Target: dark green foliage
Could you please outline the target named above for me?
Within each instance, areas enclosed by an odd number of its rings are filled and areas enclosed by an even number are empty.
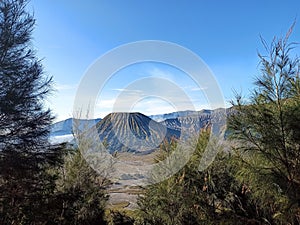
[[[229,117],[228,134],[232,140],[233,152],[225,152],[217,140],[212,147],[219,149],[215,161],[202,171],[197,170],[199,163],[210,137],[209,131],[203,131],[196,139],[197,146],[189,162],[173,176],[161,182],[145,188],[144,193],[138,200],[139,210],[135,219],[120,211],[110,211],[111,224],[175,225],[220,224],[279,224],[300,225],[300,94],[299,59],[290,57],[293,45],[288,42],[290,31],[284,39],[274,39],[269,48],[264,41],[268,56],[259,55],[261,64],[261,75],[255,81],[256,86],[248,102],[244,102],[239,95],[233,105],[233,114]],[[87,225],[106,224],[104,217],[106,202],[108,197],[105,189],[109,184],[108,180],[92,170],[78,150],[72,151],[65,158],[65,146],[52,146],[48,143],[49,127],[53,119],[49,110],[43,108],[43,100],[50,91],[51,78],[45,75],[40,61],[36,57],[30,41],[35,22],[33,17],[25,11],[27,0],[1,0],[0,5],[0,224],[58,224],[65,225],[70,224]],[[163,160],[171,154],[177,146],[176,140],[171,140],[171,135],[165,143],[161,145],[161,153],[157,160]],[[148,130],[136,129],[140,136],[147,139]],[[88,151],[89,140],[81,146],[88,146],[81,151]],[[105,119],[100,125],[110,129],[111,124],[105,125]],[[162,126],[157,124],[157,138]],[[110,145],[109,140],[103,139],[104,145]],[[126,134],[125,141],[131,142]],[[137,128],[137,123],[130,126]],[[144,124],[147,129],[149,124]]]
[[[252,193],[253,199],[257,201],[258,209],[265,220],[272,224],[300,224],[300,132],[300,107],[299,62],[297,58],[291,58],[291,52],[293,45],[288,42],[290,31],[284,39],[274,39],[270,47],[266,47],[267,51],[267,56],[260,55],[261,65],[261,76],[257,78],[255,83],[256,87],[252,93],[250,101],[246,105],[238,95],[237,101],[233,103],[236,113],[229,118],[229,128],[231,132],[231,138],[237,141],[235,148],[238,165],[236,174],[240,181],[247,184]]]
[[[51,146],[48,141],[49,129],[53,119],[50,110],[44,109],[43,100],[50,91],[51,77],[47,77],[43,72],[42,66],[31,46],[31,35],[34,27],[35,21],[32,15],[28,14],[25,9],[27,1],[21,0],[5,0],[0,2],[0,224],[105,224],[103,220],[104,209],[107,198],[103,189],[104,183],[86,163],[78,152],[67,160],[63,167],[65,151],[63,146]]]
[[[229,131],[233,152],[228,153],[220,152],[210,166],[203,171],[198,171],[198,165],[208,140],[208,134],[205,132],[200,135],[196,151],[188,164],[174,176],[160,183],[146,188],[145,193],[139,200],[141,224],[292,224],[300,224],[300,94],[299,59],[291,57],[292,44],[288,43],[289,32],[284,39],[274,39],[270,47],[267,47],[268,56],[259,55],[261,62],[261,76],[257,78],[256,86],[249,101],[245,103],[239,95],[233,105],[233,113],[229,119]],[[158,160],[163,160],[176,146],[172,145],[162,146],[165,153]],[[214,148],[219,148],[216,143]]]
[[[180,171],[175,175],[164,181],[146,188],[144,195],[140,197],[138,203],[140,207],[140,217],[144,221],[140,223],[143,224],[211,224],[259,224],[253,204],[249,201],[248,194],[242,186],[238,184],[233,175],[234,165],[231,161],[231,156],[225,152],[220,152],[213,163],[205,171],[199,171],[198,166],[209,139],[209,132],[204,130],[200,135],[196,149],[189,163]],[[166,143],[162,148],[164,151],[160,160],[167,156],[176,146],[173,142],[170,146]],[[223,148],[216,143],[215,148]],[[248,207],[247,213],[243,208]]]
[[[126,214],[126,212],[122,211],[114,210],[110,210],[111,223],[109,224],[116,225],[133,225],[135,224],[135,220]]]
[[[32,16],[25,11],[26,1],[18,0],[5,0],[0,2],[0,224],[40,224],[47,220],[50,205],[48,204],[55,187],[55,176],[48,173],[50,169],[57,166],[62,163],[62,154],[60,146],[51,146],[48,142],[49,126],[52,122],[52,117],[49,110],[43,109],[43,101],[50,90],[51,78],[45,75],[40,61],[36,58],[35,53],[31,46],[31,36],[35,22]]]
[[[58,201],[55,203],[60,205],[57,207],[61,210],[58,220],[59,224],[75,224],[98,225],[106,224],[104,220],[104,211],[108,197],[106,193],[105,188],[110,182],[106,179],[98,176],[98,175],[86,162],[81,153],[77,150],[68,156],[65,162],[65,166],[61,171],[61,177],[58,181],[57,187],[58,189]]]

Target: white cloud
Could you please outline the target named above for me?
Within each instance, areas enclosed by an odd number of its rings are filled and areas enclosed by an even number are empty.
[[[115,97],[114,99],[109,99],[101,100],[95,105],[99,108],[104,109],[111,109],[116,100]]]
[[[141,90],[135,90],[123,88],[116,88],[111,90],[121,92],[123,92],[135,94],[141,94],[144,92]]]
[[[189,91],[201,91],[206,90],[209,88],[205,86],[203,87],[192,85],[187,85],[189,86],[184,86],[183,89],[188,92]]]
[[[167,79],[172,80],[174,80],[174,76],[171,72],[164,70],[161,69],[156,67],[151,68],[153,69],[148,70],[147,74],[148,73],[151,76],[153,76]]]
[[[122,98],[118,99],[116,98],[106,99],[102,99],[97,103],[95,111],[97,116],[103,117],[112,112],[140,112],[147,115],[151,115],[168,113],[176,111],[191,110],[198,110],[201,102],[197,100],[190,99],[186,99],[185,97],[176,96],[175,95],[173,99],[169,99],[169,100],[157,97],[149,97],[141,98],[137,99],[135,96],[127,95],[126,98]],[[209,108],[206,105],[205,108]]]
[[[178,88],[180,88],[188,92],[190,91],[194,92],[195,91],[202,91],[208,89],[208,87],[203,85],[199,86],[191,77],[183,72],[174,71],[174,73],[172,73],[169,71],[160,69],[160,68],[155,67],[148,71],[148,74],[155,77],[164,78],[172,82],[178,86]]]
[[[207,87],[193,87],[189,90],[192,91],[202,91],[207,89]]]
[[[182,73],[171,70],[167,70],[157,67],[153,67],[145,72],[146,77],[142,77],[124,87],[111,88],[109,92],[101,97],[98,101],[95,108],[95,115],[103,117],[112,112],[134,112],[138,111],[147,115],[151,115],[167,113],[176,111],[210,109],[211,107],[208,103],[203,90],[207,90],[209,86],[204,83],[202,86],[198,86],[197,83]],[[203,95],[198,93],[202,91]]]

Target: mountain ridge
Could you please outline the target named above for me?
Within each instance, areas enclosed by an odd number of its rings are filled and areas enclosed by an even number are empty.
[[[198,133],[201,129],[209,127],[213,124],[212,131],[215,135],[225,135],[225,128],[224,117],[229,113],[231,113],[232,109],[221,109],[195,111],[189,110],[170,113],[147,116],[139,112],[112,112],[102,119],[99,118],[95,120],[79,120],[80,127],[89,128],[94,125],[96,126],[99,136],[100,141],[103,142],[109,146],[109,152],[121,151],[138,152],[143,153],[151,151],[160,144],[163,139],[169,140],[172,138],[187,138],[194,133]],[[73,118],[68,118],[70,119],[53,124],[51,128],[51,133],[50,137],[55,138],[62,136],[67,135],[68,139],[72,138],[72,128]],[[66,138],[61,139],[66,141]]]

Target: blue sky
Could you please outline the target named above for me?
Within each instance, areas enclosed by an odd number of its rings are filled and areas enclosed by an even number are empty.
[[[291,37],[291,41],[300,41],[300,27],[299,23],[300,1],[296,0],[279,1],[267,0],[235,1],[231,0],[165,1],[143,1],[139,0],[115,1],[88,0],[82,1],[60,0],[32,0],[29,5],[29,9],[33,11],[37,22],[33,37],[33,43],[37,50],[38,56],[42,58],[46,73],[53,76],[57,91],[49,98],[49,104],[58,120],[65,119],[72,116],[74,99],[79,83],[89,67],[99,57],[114,48],[127,43],[144,40],[161,40],[175,43],[189,49],[198,55],[209,67],[214,74],[227,102],[234,97],[233,90],[242,91],[246,96],[252,87],[254,77],[259,74],[257,51],[264,52],[260,40],[260,34],[270,43],[274,36],[283,36],[296,18],[297,22]],[[138,79],[149,76],[154,76],[168,79],[176,83],[192,100],[196,110],[209,107],[202,90],[183,72],[168,65],[148,62],[130,66],[114,74],[99,93],[98,100],[95,106],[95,117],[103,117],[110,112],[119,93],[124,92],[127,86]],[[176,111],[172,103],[156,97],[150,96],[132,104],[131,111],[140,111],[146,114],[155,114]]]

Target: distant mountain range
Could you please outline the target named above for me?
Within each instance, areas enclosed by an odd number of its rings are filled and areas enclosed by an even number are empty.
[[[50,141],[53,143],[57,143],[68,142],[72,140],[73,138],[73,123],[74,119],[72,118],[68,118],[68,119],[61,121],[55,123],[51,125],[50,134]],[[79,125],[79,129],[81,127],[83,130],[83,127],[90,127],[98,123],[101,119],[102,118],[96,118],[98,119],[88,120],[82,119],[78,121]]]
[[[73,118],[68,118],[68,119],[58,122],[54,123],[51,127],[51,135],[54,136],[69,134],[72,134],[73,124]],[[94,120],[80,120],[80,124],[86,124],[89,126],[91,126],[97,123],[102,119],[100,118],[98,118]]]
[[[96,125],[100,141],[103,142],[111,153],[116,151],[145,153],[152,151],[158,147],[162,141],[171,139],[172,138],[185,138],[191,135],[199,132],[203,128],[209,127],[213,123],[213,132],[217,135],[225,135],[225,125],[223,120],[225,111],[224,109],[217,109],[213,110],[189,111],[182,111],[165,114],[147,116],[137,112],[135,113],[111,113],[102,119],[99,118],[94,120],[79,120],[79,128],[84,129]],[[56,123],[51,126],[50,140],[55,143],[69,141],[73,139],[72,133],[73,119],[71,118]],[[226,114],[232,110],[228,109]]]
[[[206,114],[206,113],[210,114],[211,112],[211,110],[205,110],[197,111],[187,110],[185,111],[181,111],[175,112],[164,114],[153,115],[149,116],[152,119],[158,122],[165,121],[163,120],[170,119],[174,119],[180,117],[188,117],[201,116],[202,114]]]

